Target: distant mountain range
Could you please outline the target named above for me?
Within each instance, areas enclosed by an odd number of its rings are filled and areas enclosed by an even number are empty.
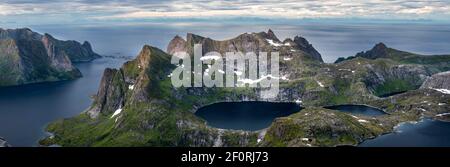
[[[0,86],[9,86],[43,82],[65,80],[69,80],[83,76],[78,69],[72,65],[72,62],[79,62],[90,61],[101,56],[93,52],[93,51],[89,42],[85,42],[82,44],[76,41],[62,41],[55,38],[48,34],[41,35],[27,28],[15,29],[0,29],[0,74]]]

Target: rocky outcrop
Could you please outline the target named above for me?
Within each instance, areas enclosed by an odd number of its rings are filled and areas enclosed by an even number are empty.
[[[85,61],[89,61],[99,57],[99,55],[93,52],[90,45],[87,41],[82,45],[75,41],[61,41],[54,38],[48,34],[41,35],[26,28],[21,29],[0,29],[0,71],[2,74],[0,77],[0,86],[8,86],[51,81],[68,80],[81,77],[80,71],[72,65],[72,62]]]
[[[97,95],[95,96],[94,103],[93,107],[88,110],[87,112],[92,118],[96,118],[101,113],[107,114],[106,113],[121,109],[124,104],[124,94],[125,90],[124,79],[123,74],[121,70],[107,68],[104,72],[102,77]]]
[[[445,71],[447,72],[443,72],[435,74],[430,77],[429,76],[423,84],[422,84],[421,88],[425,89],[429,88],[436,89],[445,89],[450,90],[450,71]]]
[[[365,52],[361,52],[357,54],[356,53],[356,57],[362,57],[370,59],[384,58],[388,58],[389,56],[388,47],[383,43],[378,43],[370,50]]]
[[[150,102],[154,97],[158,97],[161,95],[155,93],[161,79],[165,79],[170,73],[169,69],[175,67],[170,62],[170,56],[159,49],[146,45],[145,45],[135,60],[127,62],[119,69],[106,69],[101,80],[98,92],[95,98],[92,106],[87,112],[92,118],[96,118],[100,113],[105,114],[109,114],[124,107],[126,102]],[[127,92],[129,96],[126,98]]]
[[[379,121],[371,118],[367,118],[363,116],[352,116],[341,112],[320,108],[308,108],[310,109],[305,109],[298,113],[282,118],[277,118],[268,129],[265,138],[260,145],[267,146],[298,147],[325,146],[348,145],[355,145],[368,138],[372,138],[379,135],[383,132],[384,126],[378,125]]]
[[[190,33],[187,34],[186,40],[185,40],[178,36],[172,39],[167,49],[167,53],[172,54],[179,51],[184,51],[192,55],[194,44],[202,44],[203,54],[214,51],[223,54],[226,52],[244,52],[242,53],[253,52],[259,55],[259,51],[264,52],[279,51],[281,55],[289,55],[294,58],[299,57],[306,57],[321,62],[323,62],[320,54],[307,40],[302,37],[297,36],[293,39],[285,39],[282,43],[276,36],[273,31],[269,29],[268,32],[250,33],[252,34],[246,33],[228,40],[219,41],[197,35]],[[300,58],[296,60],[303,59]]]
[[[10,147],[12,146],[8,144],[5,139],[4,139],[0,137],[0,147]]]
[[[185,40],[181,37],[177,35],[169,42],[167,49],[167,53],[171,55],[175,54],[176,52],[180,52],[187,51],[186,46],[186,40]]]
[[[93,51],[90,43],[86,41],[82,44],[76,41],[71,40],[65,41],[58,40],[53,37],[49,34],[45,33],[43,37],[42,41],[48,45],[45,46],[51,45],[51,48],[54,48],[53,52],[49,52],[49,56],[53,56],[57,54],[66,54],[71,61],[74,62],[82,62],[91,61],[97,58],[102,57]],[[57,50],[56,52],[54,51]]]
[[[378,91],[380,92],[375,94],[382,95],[392,93],[405,91],[419,88],[420,86],[430,74],[429,74],[424,66],[418,65],[391,65],[390,67],[380,66],[367,65],[368,71],[368,76],[367,74],[364,81],[369,89],[373,91]],[[401,88],[398,86],[403,86],[404,84],[405,88]],[[380,90],[382,89],[392,89],[390,90]]]
[[[298,36],[297,35],[294,39],[295,44],[297,44],[297,45],[300,49],[301,50],[309,54],[313,57],[313,59],[319,60],[323,62],[321,55],[305,38]],[[283,43],[286,43],[286,39],[285,42]],[[289,40],[288,38],[287,40]]]

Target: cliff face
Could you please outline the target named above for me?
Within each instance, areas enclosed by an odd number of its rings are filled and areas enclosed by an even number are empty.
[[[316,60],[323,63],[321,56],[309,42],[305,39],[301,37],[297,36],[293,40],[288,38],[281,42],[276,36],[272,30],[268,30],[268,32],[253,33],[249,34],[247,33],[243,34],[231,39],[227,40],[219,41],[197,35],[189,33],[187,34],[186,41],[177,35],[170,43],[167,49],[167,53],[172,54],[178,51],[185,51],[192,54],[194,44],[202,44],[203,48],[203,53],[215,51],[221,53],[223,56],[225,52],[237,52],[239,51],[244,53],[249,52],[255,52],[257,55],[260,51],[263,52],[268,52],[279,51],[281,55],[289,55],[293,57],[304,57]]]
[[[438,73],[433,75],[430,77],[428,77],[421,87],[421,88],[425,89],[429,88],[436,89],[445,89],[450,90],[450,71],[448,71],[446,72]]]
[[[42,35],[25,28],[23,29],[6,29],[8,30],[0,29],[0,71],[2,74],[0,77],[0,86],[6,86],[42,82],[75,79],[73,78],[81,77],[81,73],[72,64],[72,62],[85,61],[92,60],[100,56],[93,52],[90,44],[86,42],[82,45],[74,41],[60,41],[47,34]]]
[[[391,131],[394,126],[401,122],[414,121],[423,116],[433,116],[448,112],[450,95],[427,89],[417,89],[427,77],[435,72],[427,67],[434,64],[405,63],[385,58],[370,59],[362,57],[358,57],[335,64],[325,64],[300,49],[296,43],[301,43],[303,48],[308,48],[307,43],[299,38],[293,41],[285,40],[284,44],[277,39],[272,31],[259,33],[243,34],[232,40],[218,41],[188,33],[187,41],[177,36],[168,46],[168,53],[185,50],[189,53],[194,43],[202,43],[204,51],[237,51],[282,50],[291,49],[298,50],[297,54],[290,52],[285,52],[279,56],[292,58],[280,60],[281,73],[285,78],[280,80],[280,92],[275,99],[262,99],[257,88],[244,87],[240,88],[222,88],[188,87],[174,88],[171,83],[170,75],[175,66],[170,63],[171,55],[151,46],[144,46],[136,59],[126,63],[119,69],[106,69],[99,90],[93,104],[87,112],[73,118],[57,121],[49,125],[47,129],[55,134],[54,138],[45,139],[40,143],[46,145],[56,143],[63,146],[320,146],[355,145],[362,141]],[[275,120],[272,125],[265,130],[257,131],[240,131],[219,129],[208,126],[206,122],[193,114],[197,108],[219,102],[261,101],[300,103],[305,109],[288,117]],[[379,117],[357,116],[326,109],[321,107],[337,104],[365,104],[382,109],[389,114]],[[384,98],[375,97],[380,94],[391,93],[398,91],[408,92]]]

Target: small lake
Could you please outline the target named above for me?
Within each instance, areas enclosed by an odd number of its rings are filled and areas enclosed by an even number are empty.
[[[287,116],[294,113],[299,112],[302,108],[298,105],[294,103],[284,103],[262,102],[223,102],[206,106],[196,110],[198,111],[194,114],[200,117],[207,121],[208,125],[218,128],[226,129],[243,130],[247,130],[251,131],[263,129],[268,127],[272,122],[275,118]]]
[[[358,146],[363,147],[450,147],[450,122],[445,122],[437,121],[429,119],[426,119],[417,123],[405,123],[397,127],[394,132],[389,134],[383,135],[374,139],[365,141]]]
[[[384,98],[396,95],[401,94],[406,92],[408,91],[401,91],[399,92],[394,92],[386,94],[384,94],[377,97],[379,97]]]
[[[335,110],[352,114],[364,115],[369,116],[378,116],[386,114],[385,112],[381,110],[376,108],[363,105],[338,105],[334,106],[328,106],[323,108]]]

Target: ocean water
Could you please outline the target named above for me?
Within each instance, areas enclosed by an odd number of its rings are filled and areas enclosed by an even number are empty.
[[[75,65],[83,73],[83,77],[72,81],[65,81],[49,83],[35,84],[21,86],[0,88],[0,135],[4,138],[13,146],[36,146],[39,139],[45,136],[44,128],[50,122],[59,119],[66,118],[77,115],[81,112],[88,108],[92,101],[90,96],[96,94],[103,72],[105,68],[116,68],[126,61],[125,59],[101,58],[89,63],[80,63]]]
[[[32,29],[41,33],[49,33],[59,39],[83,41],[87,40],[91,43],[95,51],[103,55],[118,57],[135,57],[144,44],[152,45],[165,50],[168,43],[175,35],[185,36],[189,32],[220,40],[228,39],[245,32],[254,32],[267,31],[270,27],[280,39],[300,35],[304,37],[319,51],[326,62],[334,62],[338,57],[354,55],[358,52],[369,49],[377,43],[381,41],[394,48],[424,54],[443,54],[450,53],[450,25],[404,24],[335,24],[313,23],[275,24],[266,25],[262,24],[248,24],[244,25],[236,24],[206,24],[170,23],[160,24],[149,24],[106,26],[88,26],[84,25],[74,26],[55,25],[39,26],[28,26]],[[76,64],[85,77],[76,80],[50,83],[0,88],[0,135],[14,146],[35,146],[38,140],[44,136],[44,127],[51,121],[76,115],[85,110],[92,101],[89,97],[96,93],[104,68],[111,67],[118,67],[127,59],[119,58],[102,58],[89,63]],[[440,138],[440,136],[431,135],[430,138]],[[430,142],[419,140],[426,145]],[[442,128],[450,129],[447,125]],[[412,137],[406,135],[405,138]]]
[[[383,135],[374,139],[365,141],[358,146],[363,147],[450,147],[450,122],[443,122],[427,119],[425,119],[416,123],[405,123],[400,126],[396,128],[394,133]]]
[[[197,24],[170,23],[162,24],[156,23],[152,24],[128,25],[106,26],[31,26],[32,29],[42,33],[47,32],[61,39],[72,39],[80,41],[88,40],[92,43],[94,50],[101,54],[108,55],[118,55],[135,56],[145,43],[159,48],[165,50],[169,42],[176,34],[185,37],[188,32],[219,40],[223,40],[232,38],[248,31],[248,33],[266,31],[271,28],[281,41],[286,38],[293,38],[297,35],[305,37],[322,55],[325,62],[333,62],[339,57],[343,57],[352,56],[361,51],[369,50],[377,43],[382,42],[393,48],[427,55],[440,54],[450,54],[450,25],[408,24],[404,23],[388,24],[354,24],[336,23],[332,24],[320,23],[294,23],[290,25],[282,24],[256,24],[252,25],[246,24],[217,24],[195,23]]]

